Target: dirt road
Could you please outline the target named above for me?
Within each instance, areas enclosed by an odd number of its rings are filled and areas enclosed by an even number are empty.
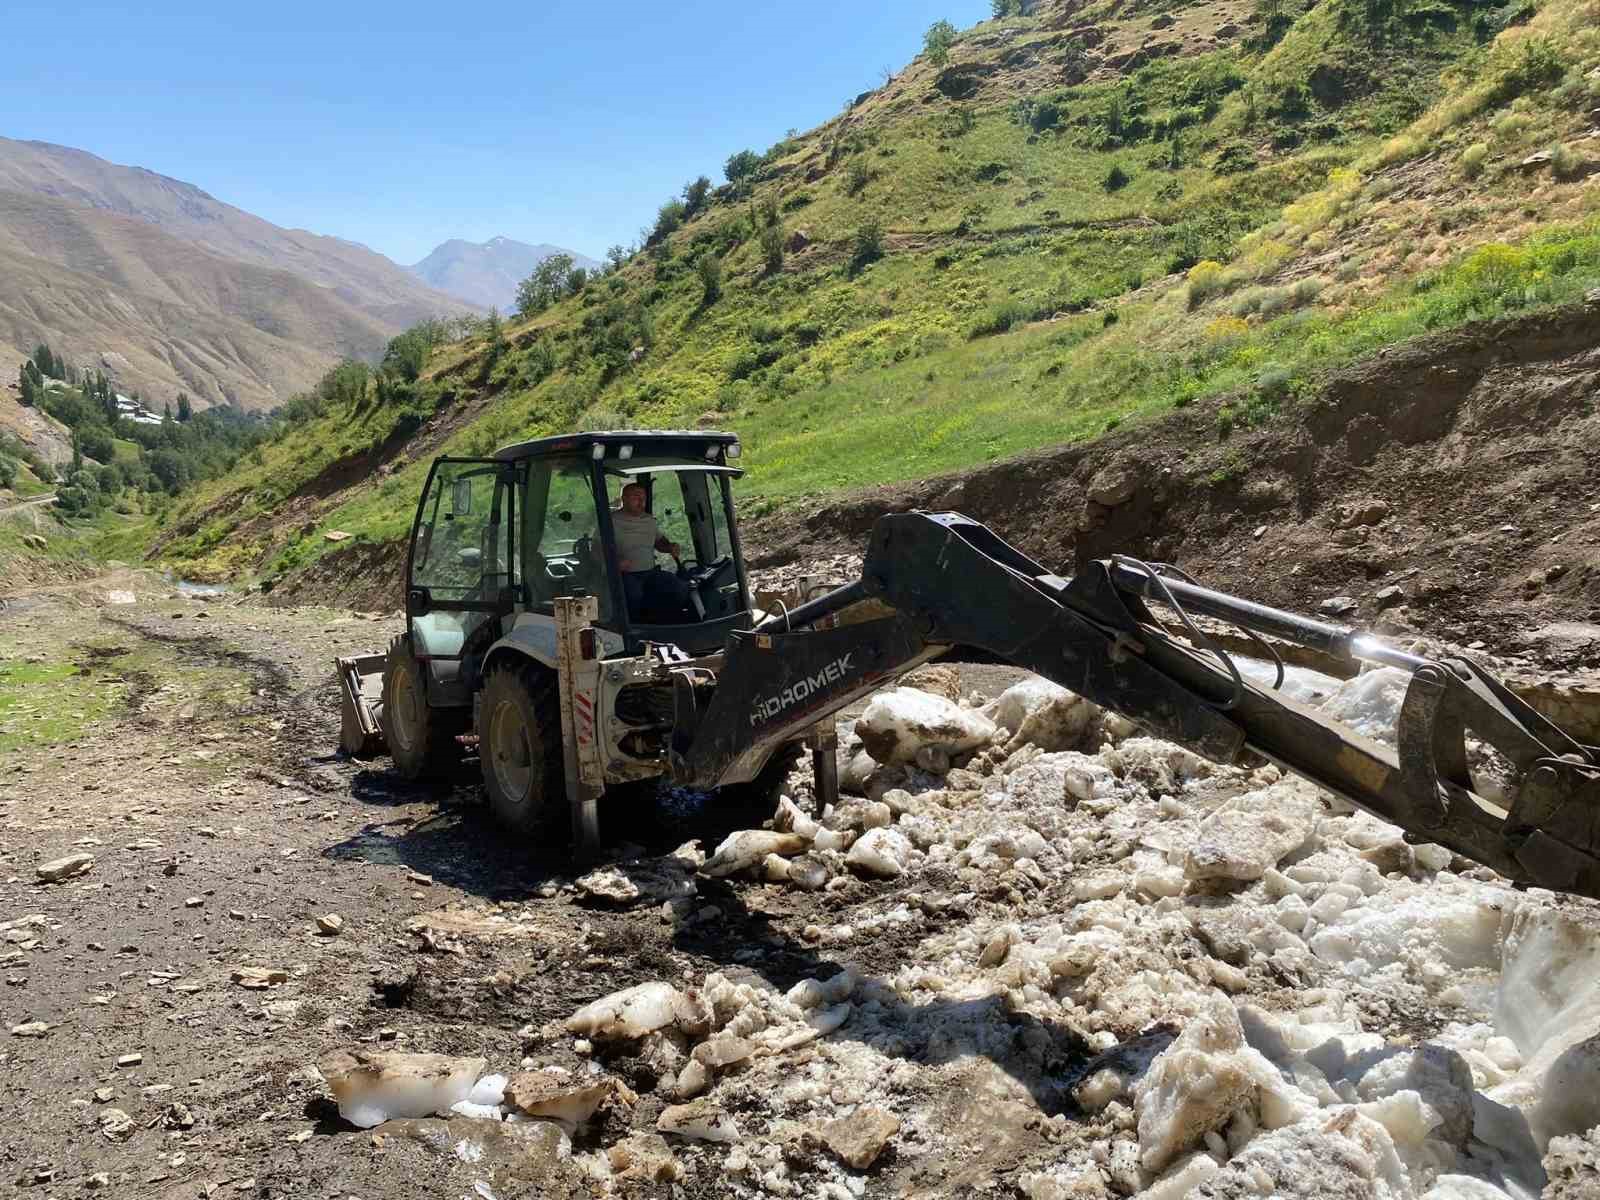
[[[620,873],[583,880],[568,863],[507,841],[483,817],[473,770],[426,788],[338,756],[332,655],[386,644],[391,623],[329,610],[248,608],[165,597],[141,576],[13,599],[0,625],[0,1105],[12,1117],[0,1148],[5,1177],[36,1196],[385,1196],[1025,1196],[1036,1200],[1128,1194],[1156,1178],[1138,1165],[1146,1132],[1115,1072],[1151,1058],[1227,991],[1258,1024],[1282,1021],[1390,1063],[1439,1038],[1452,1101],[1413,1081],[1437,1108],[1495,1083],[1518,1087],[1518,1055],[1482,1006],[1517,964],[1501,962],[1495,923],[1567,921],[1564,945],[1600,949],[1600,906],[1525,900],[1464,862],[1415,854],[1365,817],[1329,816],[1287,866],[1296,909],[1259,891],[1195,892],[1158,848],[1195,836],[1200,815],[1268,778],[1202,765],[1137,738],[1095,757],[1012,755],[1013,772],[896,800],[914,863],[899,881],[840,870],[823,891],[695,872],[691,838],[707,852],[749,819],[677,794],[650,796],[606,816]],[[562,1143],[530,1140],[543,1126],[455,1118],[398,1121],[361,1131],[342,1119],[316,1066],[330,1051],[393,1049],[481,1057],[489,1069],[619,1078],[637,1098]],[[784,1052],[719,1071],[703,1101],[740,1132],[730,1144],[656,1135],[657,1122],[681,1097],[686,1046],[667,1040],[592,1046],[561,1027],[585,1003],[655,980],[698,992],[714,1003],[724,1052],[782,1032]],[[1288,1188],[1272,1139],[1333,1137],[1304,1124],[1256,1138],[1266,1093],[1210,1141],[1218,1186],[1237,1168],[1278,1178],[1284,1195],[1422,1196],[1446,1163],[1518,1196],[1539,1194],[1544,1170],[1530,1140],[1515,1160],[1465,1138],[1407,1148],[1408,1190],[1373,1190],[1378,1159],[1335,1148],[1343,1178]],[[1330,1123],[1383,1139],[1396,1102]],[[41,884],[38,867],[80,853],[94,859],[85,873]],[[995,693],[1017,677],[991,668],[960,682]],[[1339,922],[1359,919],[1364,957],[1352,966]],[[1572,1176],[1571,1198],[1596,1182],[1577,1151]],[[1333,940],[1309,940],[1308,902]],[[1389,854],[1382,877],[1355,846]],[[134,590],[135,604],[106,604],[108,590]],[[1294,792],[1285,811],[1318,803]]]

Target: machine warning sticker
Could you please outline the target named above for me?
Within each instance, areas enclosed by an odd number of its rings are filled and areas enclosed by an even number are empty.
[[[753,705],[749,723],[754,727],[772,719],[797,704],[801,703],[830,685],[836,684],[846,677],[850,669],[853,652],[849,652],[829,663],[817,672],[801,679],[771,697],[756,700]]]

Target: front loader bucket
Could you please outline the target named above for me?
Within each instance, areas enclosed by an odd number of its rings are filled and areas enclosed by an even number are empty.
[[[387,655],[376,653],[356,656],[336,658],[336,670],[341,690],[341,747],[353,758],[368,758],[384,752],[386,745],[381,725],[383,673]]]

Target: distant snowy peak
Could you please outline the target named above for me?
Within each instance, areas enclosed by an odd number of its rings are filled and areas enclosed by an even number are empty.
[[[508,311],[514,307],[517,287],[545,259],[562,253],[570,256],[576,266],[593,269],[601,264],[577,252],[546,244],[531,245],[500,235],[481,243],[472,243],[459,239],[445,241],[420,262],[407,269],[436,289],[478,305]]]

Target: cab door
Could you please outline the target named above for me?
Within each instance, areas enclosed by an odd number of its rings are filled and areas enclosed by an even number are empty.
[[[428,700],[431,707],[453,707],[469,703],[474,682],[473,656],[496,637],[500,619],[515,609],[520,589],[517,528],[518,465],[489,459],[439,459],[433,465],[415,520],[407,568],[406,591],[407,620],[415,655],[429,668]]]

